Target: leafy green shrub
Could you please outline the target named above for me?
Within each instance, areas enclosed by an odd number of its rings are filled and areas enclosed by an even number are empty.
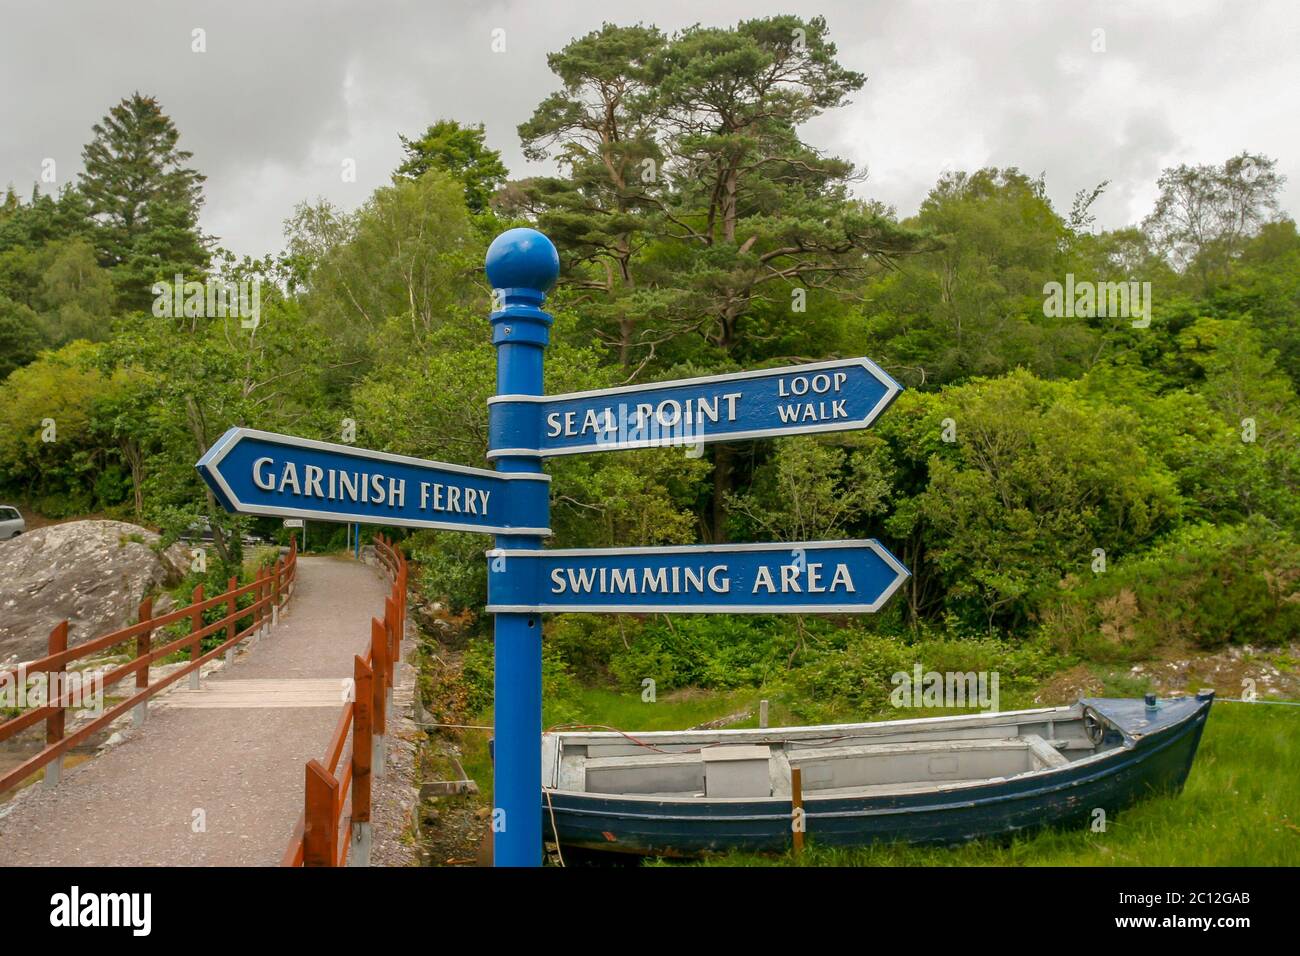
[[[457,615],[467,609],[480,612],[487,602],[487,560],[485,556],[485,539],[478,534],[440,531],[420,531],[406,541],[409,557],[419,564],[419,586],[424,593],[444,601],[449,611]]]
[[[1145,658],[1158,646],[1186,641],[1209,649],[1232,643],[1279,644],[1300,636],[1300,548],[1292,535],[1258,520],[1230,526],[1195,525],[1183,529],[1157,548],[1137,558],[1115,564],[1108,572],[1086,580],[1072,575],[1064,580],[1059,593],[1043,603],[1039,613],[1046,633],[1060,650],[1095,660],[1127,661]]]
[[[118,504],[126,500],[131,492],[130,476],[119,465],[111,464],[102,469],[94,480],[93,491],[95,499],[103,505],[108,506]]]
[[[477,639],[469,642],[462,655],[462,681],[467,691],[467,708],[470,713],[477,714],[481,713],[491,706],[494,698],[494,676],[493,643],[486,639]]]
[[[924,673],[997,673],[1000,698],[1028,692],[1036,683],[1066,663],[1044,642],[1011,642],[985,636],[974,638],[937,638],[926,636],[911,642],[874,632],[848,628],[841,630],[838,647],[815,650],[805,664],[792,670],[783,683],[788,692],[784,697],[797,717],[804,720],[829,721],[846,719],[846,712],[863,719],[889,710],[891,694],[897,685],[891,678],[900,671],[911,675],[919,664]]]
[[[793,692],[790,698],[791,709],[799,719],[819,721],[831,718],[833,712],[845,707],[860,712],[870,712],[886,706],[892,686],[890,676],[900,671],[910,672],[918,659],[913,649],[891,638],[857,632],[845,648],[821,655],[791,673],[786,683]]]
[[[627,687],[639,687],[646,677],[654,679],[659,693],[685,686],[723,689],[758,685],[784,671],[798,641],[796,631],[769,618],[732,615],[673,615],[671,620],[661,616],[646,620],[637,633],[629,638],[630,647],[616,649],[610,661],[610,668],[619,683]]]
[[[572,699],[578,686],[567,664],[554,649],[544,643],[542,657],[542,701],[547,726],[572,722],[577,719],[578,710]],[[466,706],[469,713],[480,714],[492,707],[494,700],[494,645],[492,639],[478,638],[469,642],[462,656],[462,684],[466,692]]]
[[[546,622],[545,643],[576,672],[584,675],[589,679],[601,677],[609,672],[611,661],[616,654],[626,649],[638,638],[643,626],[643,619],[631,615],[578,614],[563,614],[553,616]]]

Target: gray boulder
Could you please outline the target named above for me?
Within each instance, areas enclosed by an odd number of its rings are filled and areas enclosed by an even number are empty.
[[[154,551],[160,536],[141,527],[120,521],[82,520],[40,528],[0,543],[0,660],[30,660],[46,654],[49,631],[65,618],[69,621],[69,646],[74,646],[136,621],[140,600],[160,588],[176,584],[189,566],[189,551],[179,543],[162,552]]]

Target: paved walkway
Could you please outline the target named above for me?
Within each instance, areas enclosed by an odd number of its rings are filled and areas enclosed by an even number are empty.
[[[351,677],[353,656],[368,647],[371,617],[381,616],[388,585],[377,570],[344,558],[300,556],[297,589],[278,625],[232,664],[205,678],[198,694],[181,688],[154,700],[145,726],[105,753],[66,771],[60,786],[47,792],[35,784],[0,822],[0,865],[234,865],[278,865],[302,808],[305,761],[322,756],[341,713],[345,679]]]

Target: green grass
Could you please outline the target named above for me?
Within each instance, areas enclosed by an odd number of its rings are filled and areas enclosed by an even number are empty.
[[[809,832],[810,845],[799,861],[790,854],[775,856],[730,854],[697,863],[710,866],[1300,866],[1300,708],[1220,703],[1214,706],[1186,787],[1180,795],[1150,798],[1109,819],[1106,832],[1047,830],[1003,844],[983,841],[952,848],[921,848],[899,845],[848,849],[816,847],[814,830]]]
[[[757,709],[758,693],[752,689],[718,692],[695,691],[662,695],[654,702],[642,702],[640,693],[574,686],[561,702],[544,702],[543,711],[544,727],[551,727],[560,722],[598,724],[629,731],[679,730],[745,710]],[[466,731],[462,743],[462,764],[468,776],[476,781],[484,794],[490,794],[493,777],[487,742],[490,735],[488,731]],[[473,722],[486,727],[493,723],[493,715],[490,708]],[[757,726],[757,716],[729,727]]]

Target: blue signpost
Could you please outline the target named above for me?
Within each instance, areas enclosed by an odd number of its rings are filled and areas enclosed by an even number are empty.
[[[543,396],[543,357],[553,319],[541,307],[560,270],[557,251],[548,238],[533,229],[512,229],[498,236],[487,252],[486,271],[497,301],[490,318],[497,355],[497,395],[489,400],[489,452],[494,472],[241,428],[230,428],[195,465],[224,508],[243,513],[491,533],[497,546],[489,554],[489,605],[495,626],[494,861],[497,866],[537,866],[542,861],[541,766],[541,614],[548,612],[856,613],[876,611],[910,575],[906,568],[876,540],[588,550],[541,550],[542,537],[549,535],[549,481],[540,464],[548,456],[857,429],[871,425],[903,388],[870,360],[861,358],[555,396]]]
[[[502,612],[494,616],[495,715],[493,836],[495,866],[538,866],[542,863],[541,802],[541,617],[536,611]],[[559,257],[554,245],[542,233],[529,229],[511,229],[496,238],[488,250],[484,268],[501,306],[491,314],[492,341],[497,350],[497,394],[540,396],[543,388],[543,351],[549,342],[551,316],[540,307],[559,274]],[[490,431],[489,455],[494,455],[499,472],[536,475],[542,471],[540,458],[531,454],[514,455],[498,444],[498,436]],[[498,534],[496,548],[524,552],[541,550],[541,539],[538,535]],[[549,500],[530,514],[530,523],[543,528],[549,524]],[[537,597],[525,589],[525,598]]]

